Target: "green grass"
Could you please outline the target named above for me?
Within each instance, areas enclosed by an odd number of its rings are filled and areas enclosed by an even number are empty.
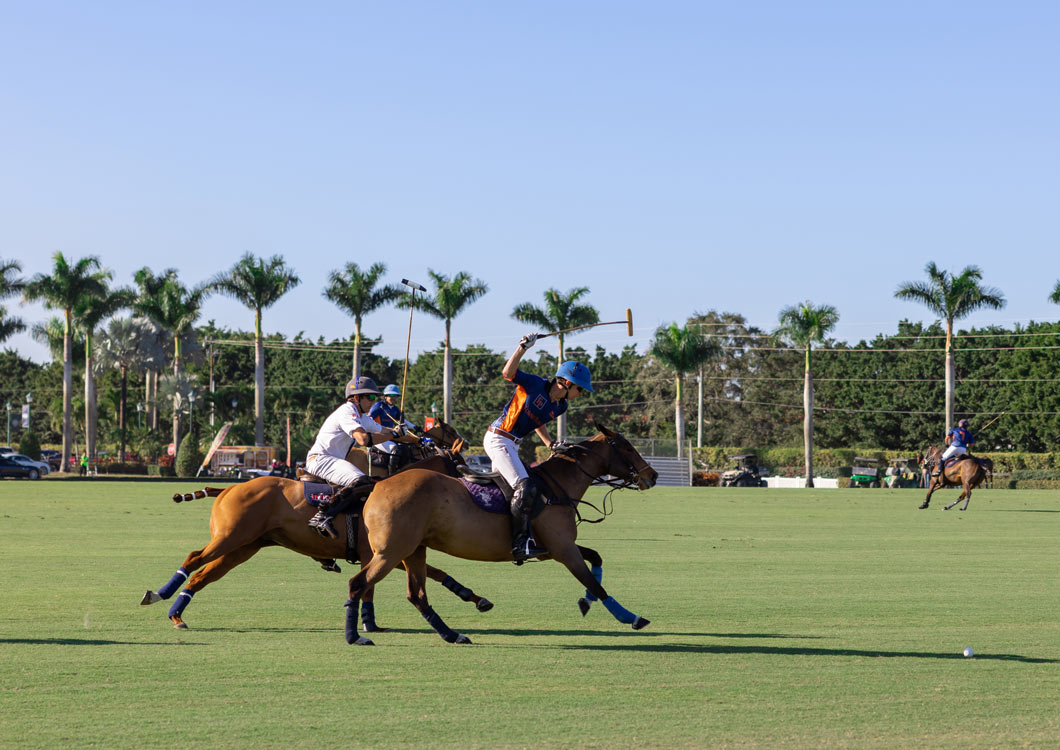
[[[429,590],[435,610],[475,645],[444,644],[405,600],[403,575],[393,574],[377,590],[378,621],[397,630],[376,637],[376,648],[347,647],[342,632],[346,577],[323,572],[310,559],[270,548],[197,595],[184,615],[192,630],[176,632],[165,617],[168,603],[139,607],[142,592],[160,587],[189,552],[206,543],[210,500],[174,506],[170,484],[0,482],[0,747],[463,747],[592,748],[637,747],[888,748],[1055,747],[1060,736],[1060,607],[1058,600],[1060,496],[1050,491],[977,492],[967,513],[916,510],[919,491],[675,489],[615,494],[615,514],[600,526],[582,526],[582,541],[604,555],[604,584],[627,608],[653,620],[643,632],[618,624],[598,603],[584,620],[574,604],[582,589],[555,563],[524,565],[470,563],[433,552],[428,558],[497,604],[483,615],[434,584]],[[965,645],[977,651],[971,660],[960,656]]]

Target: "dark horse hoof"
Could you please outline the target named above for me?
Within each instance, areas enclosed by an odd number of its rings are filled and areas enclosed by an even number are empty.
[[[918,506],[918,509],[925,509],[929,507],[929,504],[925,502]]]
[[[476,609],[480,612],[486,612],[491,610],[495,605],[489,600],[482,597],[476,605]]]
[[[639,630],[645,627],[650,624],[650,620],[647,619],[640,616],[637,616],[631,627],[634,630]]]
[[[586,616],[590,610],[590,602],[585,598],[583,597],[578,599],[577,603],[582,616]]]

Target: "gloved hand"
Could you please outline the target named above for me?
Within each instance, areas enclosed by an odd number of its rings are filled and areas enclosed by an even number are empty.
[[[553,454],[563,453],[570,449],[571,445],[565,440],[563,441],[552,441],[549,446],[550,452]]]
[[[406,433],[405,425],[397,424],[390,428],[394,435],[395,439],[399,438]]]
[[[535,344],[542,334],[537,333],[529,333],[520,338],[520,347],[525,351]]]

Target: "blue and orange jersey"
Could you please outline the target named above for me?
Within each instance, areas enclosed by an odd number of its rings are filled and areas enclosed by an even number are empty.
[[[951,446],[969,448],[974,442],[974,437],[966,429],[959,427],[955,427],[949,433]]]
[[[383,401],[377,401],[371,408],[368,415],[384,428],[391,428],[403,420],[401,418],[401,411],[397,405],[391,405]]]
[[[511,381],[517,386],[516,392],[506,405],[500,417],[493,422],[492,426],[510,433],[518,438],[522,438],[534,430],[562,414],[567,410],[568,404],[566,398],[554,403],[549,397],[548,391],[549,380],[519,370]]]

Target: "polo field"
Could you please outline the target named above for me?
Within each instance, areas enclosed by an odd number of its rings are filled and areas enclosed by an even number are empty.
[[[175,505],[169,498],[194,486],[163,482],[54,481],[0,483],[2,602],[0,629],[0,745],[6,747],[186,747],[739,748],[1054,747],[1060,732],[1060,631],[1057,538],[1060,496],[1050,490],[977,490],[969,511],[918,510],[922,490],[665,488],[613,494],[614,513],[601,525],[580,524],[578,542],[600,552],[606,589],[652,623],[639,632],[617,622],[597,601],[583,618],[577,602],[586,592],[560,563],[483,564],[428,551],[427,559],[496,604],[482,613],[428,582],[433,607],[473,644],[444,643],[407,601],[405,577],[399,569],[376,586],[375,618],[391,632],[373,634],[376,647],[350,647],[342,636],[347,583],[358,568],[343,562],[340,575],[283,548],[268,547],[194,597],[188,630],[174,630],[162,604],[139,606],[142,595],[167,580],[188,552],[209,541],[210,499]],[[585,497],[601,508],[604,490],[592,487]],[[948,488],[937,494],[947,504],[960,491]]]

